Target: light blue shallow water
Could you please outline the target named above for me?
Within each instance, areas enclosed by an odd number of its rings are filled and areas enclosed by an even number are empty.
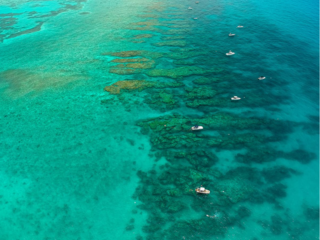
[[[283,1],[229,0],[189,2],[125,1],[0,1],[0,52],[0,137],[0,239],[111,239],[226,239],[230,240],[291,239],[319,239],[319,110],[318,105],[319,83],[319,4],[316,0],[300,1]],[[122,90],[118,95],[111,94],[103,89],[121,80],[149,80],[155,85],[129,91]],[[185,68],[177,71],[182,77],[160,75],[155,69],[173,69],[179,67],[200,67],[202,72]],[[147,64],[115,67],[117,59],[130,59],[129,63],[143,57]],[[208,196],[195,195],[194,189],[202,184],[212,191]],[[204,125],[204,131],[190,135],[188,128],[196,124]],[[201,77],[219,80],[203,83],[196,82]],[[109,71],[125,71],[129,68],[134,74],[117,74]],[[242,98],[239,102],[229,102],[230,97],[236,95]],[[205,73],[203,70],[221,69],[220,73]],[[229,58],[225,55],[230,49],[237,54]],[[256,80],[259,75],[267,76],[264,81]],[[117,54],[113,53],[121,51],[142,51]],[[158,85],[174,83],[179,87]],[[227,37],[230,32],[237,34],[234,38]]]

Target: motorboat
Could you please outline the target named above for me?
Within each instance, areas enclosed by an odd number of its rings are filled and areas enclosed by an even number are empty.
[[[198,130],[203,130],[203,126],[200,126],[196,125],[192,127],[191,130],[195,131]]]
[[[203,194],[210,194],[210,190],[205,189],[204,187],[199,187],[201,188],[197,188],[194,190],[198,193]]]
[[[230,99],[232,100],[240,100],[242,98],[240,98],[236,96],[235,96]]]
[[[190,7],[187,9],[192,10],[192,8]]]
[[[199,18],[196,17],[192,19],[196,20]]]
[[[236,54],[230,50],[228,53],[225,54],[228,56],[230,56]]]
[[[235,36],[236,34],[229,33],[229,37]]]
[[[240,25],[238,26],[236,27],[238,28],[242,28],[244,27]]]
[[[267,77],[261,76],[257,79],[259,80],[263,80]]]

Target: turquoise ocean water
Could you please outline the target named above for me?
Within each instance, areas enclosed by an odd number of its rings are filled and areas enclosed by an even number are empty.
[[[0,239],[25,240],[59,239],[64,240],[197,239],[256,240],[287,239],[308,240],[319,239],[319,2],[315,0],[299,1],[218,0],[182,1],[168,1],[144,0],[122,1],[74,0],[64,1],[0,0],[0,227]],[[208,196],[197,195],[194,190],[202,185],[212,191]],[[204,131],[191,132],[190,128],[195,125],[203,125]],[[242,100],[234,102],[229,99],[236,94]],[[235,52],[234,56],[225,56],[229,50]],[[256,79],[262,75],[267,77],[262,81]],[[228,37],[229,32],[235,33],[235,37]]]

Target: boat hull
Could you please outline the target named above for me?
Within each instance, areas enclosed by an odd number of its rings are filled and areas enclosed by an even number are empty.
[[[191,130],[195,131],[199,130],[203,130],[203,127],[202,126],[198,126],[198,128],[192,127]]]
[[[197,193],[202,194],[210,194],[210,190],[207,190],[207,189],[204,191],[200,191],[200,190],[198,187],[196,190]]]

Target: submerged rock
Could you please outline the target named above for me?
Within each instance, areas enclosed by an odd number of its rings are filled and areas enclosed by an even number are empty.
[[[290,168],[288,168],[284,166],[276,166],[271,168],[265,169],[261,172],[264,177],[269,183],[281,181],[282,180],[291,177],[292,174],[297,174],[297,171],[294,170]]]
[[[233,135],[222,137],[211,137],[209,141],[208,140],[208,145],[221,148],[228,149],[236,149],[240,147],[249,147],[253,145],[257,146],[260,145],[266,141],[266,136],[257,134],[246,133],[246,134]]]
[[[161,101],[166,104],[175,104],[175,100],[173,99],[173,95],[168,93],[164,91],[162,91],[159,93],[159,97],[160,96],[162,100]]]
[[[212,88],[206,87],[200,87],[196,88],[186,88],[186,90],[187,94],[185,95],[188,100],[191,100],[199,98],[200,99],[212,98],[213,97],[217,94],[217,91],[213,90]]]
[[[274,185],[273,186],[268,188],[267,191],[268,194],[270,194],[270,198],[269,199],[273,201],[274,201],[274,199],[278,198],[282,198],[286,197],[287,193],[286,195],[286,188],[288,187],[283,184],[279,183]]]
[[[255,191],[251,183],[244,179],[239,178],[236,178],[232,179],[225,179],[218,181],[215,185],[215,189],[221,194],[219,195],[227,196],[232,203],[236,203],[249,199],[252,193]]]
[[[275,150],[270,148],[259,148],[253,147],[255,148],[249,148],[249,151],[245,154],[237,154],[236,156],[236,160],[239,162],[247,164],[256,163],[262,163],[274,161],[279,157],[278,153],[279,152]]]
[[[201,85],[209,85],[213,83],[219,82],[222,80],[218,78],[210,78],[202,77],[200,78],[199,78],[195,80],[193,80],[193,83]]]
[[[177,60],[192,58],[197,56],[206,55],[206,52],[193,49],[192,50],[186,51],[180,51],[182,50],[177,51],[173,51],[169,53],[168,52],[165,56],[172,59]]]
[[[175,40],[184,39],[187,37],[183,36],[164,36],[166,37],[161,37],[162,40]]]
[[[167,41],[155,43],[153,45],[158,47],[167,46],[179,47],[183,47],[186,46],[187,42],[186,44],[186,41],[180,40],[173,40],[171,41]]]
[[[315,159],[316,159],[316,154],[307,151],[302,149],[298,149],[288,153],[283,153],[283,157],[288,158],[286,159],[294,160],[298,161],[303,164],[306,164]]]
[[[166,154],[166,157],[168,161],[172,162],[176,162],[180,160],[186,161],[184,160],[186,160],[197,169],[205,167],[209,167],[213,165],[218,161],[218,157],[214,154],[212,152],[206,151],[196,150],[198,151],[187,151],[171,152]]]
[[[205,69],[197,67],[191,66],[187,66],[189,67],[182,67],[171,69],[155,69],[150,71],[146,73],[148,76],[155,77],[164,77],[175,78],[173,79],[189,76],[196,75],[200,75],[210,73],[218,72],[220,70],[214,69]]]

